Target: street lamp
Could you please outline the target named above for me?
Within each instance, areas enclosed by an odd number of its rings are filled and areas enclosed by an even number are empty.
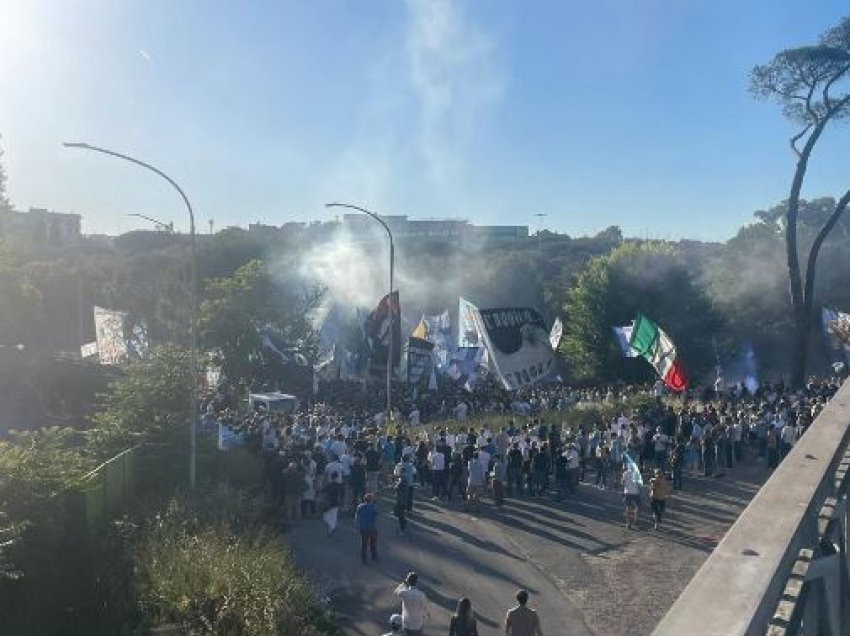
[[[66,143],[62,144],[67,148],[80,149],[97,152],[125,160],[153,172],[168,182],[180,195],[188,211],[190,223],[190,246],[191,250],[190,269],[190,355],[190,378],[191,386],[189,399],[190,403],[189,420],[190,442],[189,473],[190,487],[194,489],[196,482],[196,430],[197,394],[197,330],[196,325],[197,303],[197,262],[195,223],[193,210],[190,202],[186,195],[176,181],[159,169],[138,159],[117,152],[83,143]]]
[[[384,229],[389,237],[390,245],[389,288],[389,298],[392,299],[393,287],[394,261],[394,242],[392,233],[383,219],[377,214],[364,208],[354,205],[342,203],[327,203],[324,207],[331,208],[339,207],[356,210],[371,217],[379,223]],[[386,385],[386,402],[387,422],[388,426],[390,422],[392,408],[391,393],[392,372],[394,323],[395,317],[391,305],[390,309],[389,342],[387,360]]]
[[[173,226],[173,222],[166,223],[155,218],[145,215],[137,213],[128,213],[127,216],[140,218],[148,221],[154,225],[157,230],[162,231],[169,233],[173,233],[174,229]]]

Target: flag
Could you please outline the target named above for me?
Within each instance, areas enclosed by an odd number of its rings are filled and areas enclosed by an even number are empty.
[[[538,381],[550,373],[554,364],[554,358],[548,332],[541,316],[536,310],[527,307],[511,308],[479,309],[472,312],[488,356],[489,369],[493,371],[507,390],[515,390]]]
[[[91,342],[85,344],[81,346],[81,356],[83,359],[97,356],[98,354],[97,342]]]
[[[550,343],[553,351],[557,351],[560,342],[563,334],[563,324],[560,318],[556,317],[551,329],[549,339],[550,337]]]
[[[125,312],[110,310],[94,306],[94,320],[96,336],[97,349],[100,363],[114,365],[124,361],[128,355],[128,348],[124,333]]]
[[[407,351],[407,380],[409,388],[413,390],[421,390],[427,388],[434,367],[433,360],[433,354],[434,344],[426,340],[413,337],[409,337]]]
[[[425,334],[423,339],[427,340],[435,345],[433,352],[438,368],[442,370],[446,368],[449,362],[452,347],[451,328],[451,321],[447,310],[439,314],[431,315],[423,315],[419,325],[424,327]],[[413,335],[421,331],[418,326]]]
[[[840,357],[842,353],[847,363],[850,363],[850,314],[844,313],[831,308],[822,307],[822,320],[824,335],[831,351],[836,357]]]
[[[640,470],[638,465],[633,458],[629,452],[624,453],[624,462],[628,471],[634,475],[635,482],[642,487],[644,484]]]
[[[427,340],[427,327],[425,321],[425,317],[423,314],[422,318],[415,328],[410,336],[421,340]]]
[[[478,324],[478,308],[464,298],[459,298],[459,307],[457,343],[457,347],[479,347],[483,345],[482,339]]]
[[[613,329],[617,343],[625,357],[639,357],[637,351],[630,346],[630,342],[633,330],[634,323],[629,324],[621,327],[613,327]]]
[[[653,366],[667,387],[675,391],[682,391],[686,388],[687,383],[681,363],[678,359],[676,348],[669,336],[653,322],[643,315],[639,313],[634,323],[629,345],[633,349]]]
[[[467,391],[471,391],[478,378],[478,373],[481,361],[484,351],[483,347],[463,347],[455,350],[452,354],[446,373],[454,382],[461,382]]]
[[[401,322],[399,298],[399,292],[395,291],[383,297],[376,308],[370,315],[366,323],[366,333],[371,349],[371,360],[377,366],[387,366],[390,348],[392,353],[391,363],[393,367],[398,366],[401,358]]]

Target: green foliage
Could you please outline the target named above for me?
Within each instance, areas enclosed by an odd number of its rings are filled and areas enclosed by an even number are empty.
[[[258,260],[252,260],[238,269],[231,277],[208,279],[206,297],[200,308],[199,319],[199,334],[205,348],[222,353],[222,369],[228,377],[250,379],[260,374],[265,356],[257,329],[264,328],[276,335],[281,342],[289,343],[310,359],[314,357],[317,349],[316,335],[309,318],[321,301],[322,293],[319,289],[300,286],[294,281],[281,282],[275,279],[266,264]]]
[[[144,613],[154,625],[176,624],[188,633],[242,636],[261,636],[279,634],[297,634],[307,636],[336,633],[331,622],[318,620],[313,604],[312,591],[296,569],[279,534],[261,525],[244,527],[244,515],[251,507],[242,508],[239,493],[225,493],[223,498],[236,497],[236,506],[222,507],[220,495],[208,501],[175,500],[145,528],[137,553],[138,588]],[[235,523],[243,527],[234,531]]]
[[[571,374],[576,380],[629,381],[645,381],[652,378],[653,370],[641,360],[624,359],[611,332],[612,327],[629,323],[640,310],[670,334],[687,368],[694,374],[704,373],[712,366],[713,356],[711,339],[722,327],[721,321],[676,248],[670,244],[657,242],[629,242],[613,250],[610,254],[592,259],[568,293],[564,308],[565,324],[561,350],[567,357]]]
[[[104,396],[101,408],[92,418],[93,428],[90,433],[94,448],[102,455],[110,455],[144,441],[164,438],[169,439],[176,430],[180,434],[185,430],[189,415],[188,397],[190,389],[189,356],[187,351],[176,346],[166,346],[155,349],[150,360],[133,362],[128,366],[124,375],[111,383],[109,392]]]
[[[0,510],[8,519],[28,523],[43,509],[46,502],[76,485],[81,477],[95,466],[93,460],[81,451],[80,434],[73,429],[54,427],[31,431],[11,431],[9,441],[0,441]]]
[[[7,345],[15,345],[19,343],[30,344],[32,335],[32,327],[37,318],[41,297],[40,293],[34,288],[0,237],[0,344]]]

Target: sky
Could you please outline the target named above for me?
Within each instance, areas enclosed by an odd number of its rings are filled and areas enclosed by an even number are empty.
[[[118,233],[150,226],[129,214],[145,214],[187,229],[186,209],[165,181],[126,162],[61,146],[63,141],[80,141],[113,149],[153,163],[179,181],[193,203],[199,228],[268,223],[334,219],[323,203],[341,201],[416,218],[465,218],[476,224],[526,225],[574,235],[592,234],[615,224],[630,236],[724,240],[752,218],[752,213],[786,199],[794,162],[786,141],[794,129],[774,103],[755,101],[748,91],[748,71],[784,48],[810,43],[848,12],[840,0],[533,0],[317,0],[253,2],[206,0],[0,0],[0,129],[10,197],[17,208],[41,207],[82,214],[84,233]],[[849,184],[844,150],[850,130],[838,127],[823,140],[813,161],[803,196],[840,196]]]

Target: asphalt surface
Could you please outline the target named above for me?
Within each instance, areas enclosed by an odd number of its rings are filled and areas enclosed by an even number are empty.
[[[653,531],[648,506],[643,506],[638,530],[628,530],[624,524],[620,490],[615,484],[603,491],[585,482],[575,497],[562,502],[554,497],[509,499],[500,511],[486,498],[479,511],[465,512],[456,500],[452,505],[430,501],[430,491],[419,490],[405,537],[397,537],[389,498],[380,498],[379,561],[362,565],[359,553],[359,537],[351,517],[341,515],[336,535],[326,538],[322,519],[303,520],[289,532],[294,556],[340,616],[344,634],[361,636],[386,633],[390,614],[400,611],[400,603],[392,592],[408,571],[415,570],[431,603],[431,618],[425,627],[425,635],[448,634],[448,622],[461,596],[471,598],[481,636],[503,634],[504,613],[513,606],[516,589],[525,588],[530,592],[529,606],[538,610],[546,636],[649,634],[767,476],[764,466],[749,458],[723,476],[706,478],[686,473],[684,492],[675,494],[669,501],[663,528]]]

